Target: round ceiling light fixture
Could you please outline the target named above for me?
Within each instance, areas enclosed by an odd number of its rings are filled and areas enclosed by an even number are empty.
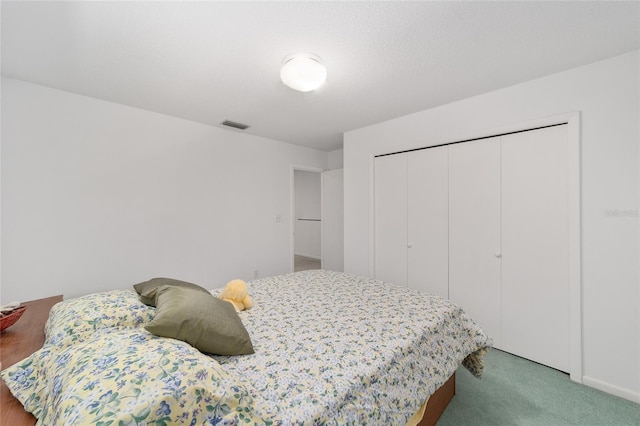
[[[298,53],[289,55],[283,59],[280,75],[281,79],[285,85],[295,90],[303,92],[308,92],[316,89],[322,85],[325,81],[327,76],[327,71],[320,57],[316,55],[308,53]]]

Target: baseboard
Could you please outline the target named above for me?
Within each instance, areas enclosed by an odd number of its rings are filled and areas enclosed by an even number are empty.
[[[296,255],[302,256],[316,260],[321,260],[321,257],[317,255],[306,254],[304,253],[293,253]]]
[[[585,385],[602,391],[619,397],[633,402],[640,404],[640,393],[638,393],[595,379],[587,376],[583,376],[583,384]]]

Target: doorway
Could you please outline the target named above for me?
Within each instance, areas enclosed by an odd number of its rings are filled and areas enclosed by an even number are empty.
[[[293,272],[321,268],[321,250],[322,246],[321,235],[322,226],[321,209],[321,171],[316,170],[293,168]]]

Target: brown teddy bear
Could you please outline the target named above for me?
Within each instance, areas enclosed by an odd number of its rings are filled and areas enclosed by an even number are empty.
[[[246,283],[240,279],[236,279],[227,283],[225,287],[219,296],[219,298],[231,303],[233,305],[237,312],[247,309],[251,309],[254,305],[254,300],[249,296]]]

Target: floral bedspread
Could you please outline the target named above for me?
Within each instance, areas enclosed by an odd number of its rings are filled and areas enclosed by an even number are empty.
[[[418,409],[424,401],[452,375],[462,362],[476,377],[482,373],[484,354],[492,342],[479,326],[456,305],[439,297],[363,277],[328,271],[315,270],[256,280],[248,284],[256,305],[252,310],[240,312],[240,316],[251,336],[256,354],[246,357],[213,357],[229,371],[245,377],[268,405],[275,407],[283,424],[344,424],[403,425]]]
[[[440,298],[362,277],[326,271],[307,271],[248,282],[256,307],[239,314],[252,339],[256,354],[236,357],[206,356],[182,341],[153,336],[142,327],[153,318],[155,310],[141,303],[135,292],[120,290],[95,294],[62,302],[53,308],[45,328],[45,346],[31,356],[2,372],[2,377],[11,391],[43,425],[76,424],[114,425],[119,424],[252,424],[279,425],[345,424],[402,425],[413,415],[428,396],[447,380],[461,362],[475,375],[481,375],[483,355],[492,341],[460,308]]]

